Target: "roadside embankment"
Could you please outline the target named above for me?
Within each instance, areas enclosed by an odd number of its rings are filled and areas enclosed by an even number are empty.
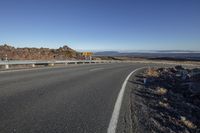
[[[151,68],[140,70],[129,79],[128,89],[130,93],[129,96],[129,104],[125,111],[121,112],[127,112],[129,117],[125,116],[124,121],[129,120],[126,118],[130,118],[132,126],[129,126],[131,132],[144,133],[199,133],[200,131],[200,83],[200,69],[195,68],[191,69],[186,69],[180,66],[169,68]]]

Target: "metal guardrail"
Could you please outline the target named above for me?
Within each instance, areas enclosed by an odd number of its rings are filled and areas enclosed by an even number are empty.
[[[60,60],[45,61],[39,60],[41,61],[37,60],[22,60],[24,61],[20,60],[22,61],[18,60],[14,60],[16,61],[0,61],[0,66],[5,66],[5,69],[9,69],[9,66],[12,65],[32,65],[32,67],[35,67],[37,65],[47,65],[54,66],[56,64],[66,64],[64,65],[71,64],[84,64],[89,63],[87,64],[92,63],[112,63],[116,61],[102,60],[62,60],[58,61]]]
[[[8,61],[0,61],[0,67],[4,66],[5,69],[9,69],[10,66],[15,65],[32,65],[30,66],[35,67],[37,65],[54,66],[56,64],[65,64],[63,65],[72,64],[84,64],[88,63],[86,64],[95,63],[123,63],[121,62],[126,63],[138,63],[153,64],[151,63],[156,64],[165,64],[176,65],[180,65],[180,63],[174,62],[158,61],[138,61],[134,60],[136,61],[131,60],[127,61],[114,60],[51,60],[47,61],[43,60],[44,61],[40,60],[10,60]],[[182,65],[189,66],[191,66],[200,67],[200,65],[198,64],[182,63]]]

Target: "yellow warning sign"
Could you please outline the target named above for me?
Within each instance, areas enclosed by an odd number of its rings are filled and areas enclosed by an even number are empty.
[[[82,55],[85,56],[92,56],[94,54],[91,52],[83,52]]]

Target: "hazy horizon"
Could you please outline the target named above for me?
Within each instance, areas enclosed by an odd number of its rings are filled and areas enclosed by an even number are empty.
[[[134,50],[135,49],[131,50],[132,49],[127,50],[113,49],[75,49],[66,44],[65,45],[61,45],[57,47],[42,47],[26,46],[21,46],[17,47],[11,44],[6,43],[4,44],[0,44],[0,46],[6,45],[17,48],[42,48],[57,49],[64,46],[67,46],[79,52],[89,52],[87,51],[94,52],[112,52],[127,53],[135,53],[133,52],[138,53],[157,53],[161,52],[165,53],[169,52],[167,53],[200,53],[200,50],[177,50],[179,49],[175,50],[164,50],[160,49],[162,50],[157,49],[147,50],[140,50],[142,49]]]

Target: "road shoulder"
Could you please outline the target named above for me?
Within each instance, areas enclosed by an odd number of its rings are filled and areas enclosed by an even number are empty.
[[[167,84],[167,81],[159,79],[158,84],[152,85],[154,84],[148,85],[150,84],[144,84],[144,80],[147,76],[143,77],[146,73],[145,71],[147,70],[143,69],[138,71],[131,76],[127,85],[126,90],[123,101],[119,119],[117,131],[120,133],[130,133],[134,132],[139,133],[165,133],[169,132],[174,133],[193,133],[199,132],[199,114],[196,112],[199,112],[199,105],[193,104],[198,101],[189,99],[189,102],[186,96],[190,96],[188,92],[185,97],[183,92],[187,90],[187,88],[180,89],[176,87],[167,87],[163,89],[163,87],[155,87],[159,84]],[[173,84],[170,81],[169,84]],[[177,84],[178,81],[174,83]]]
[[[121,108],[118,122],[117,127],[117,128],[116,132],[119,133],[131,133],[137,131],[136,127],[137,127],[139,126],[134,127],[132,126],[136,124],[134,123],[133,125],[132,115],[132,111],[134,110],[131,110],[132,106],[131,101],[131,92],[133,88],[137,88],[139,86],[134,84],[133,85],[133,81],[136,75],[137,75],[143,71],[144,71],[145,68],[138,70],[134,73],[132,74],[127,83],[126,88],[124,95],[124,96]]]

